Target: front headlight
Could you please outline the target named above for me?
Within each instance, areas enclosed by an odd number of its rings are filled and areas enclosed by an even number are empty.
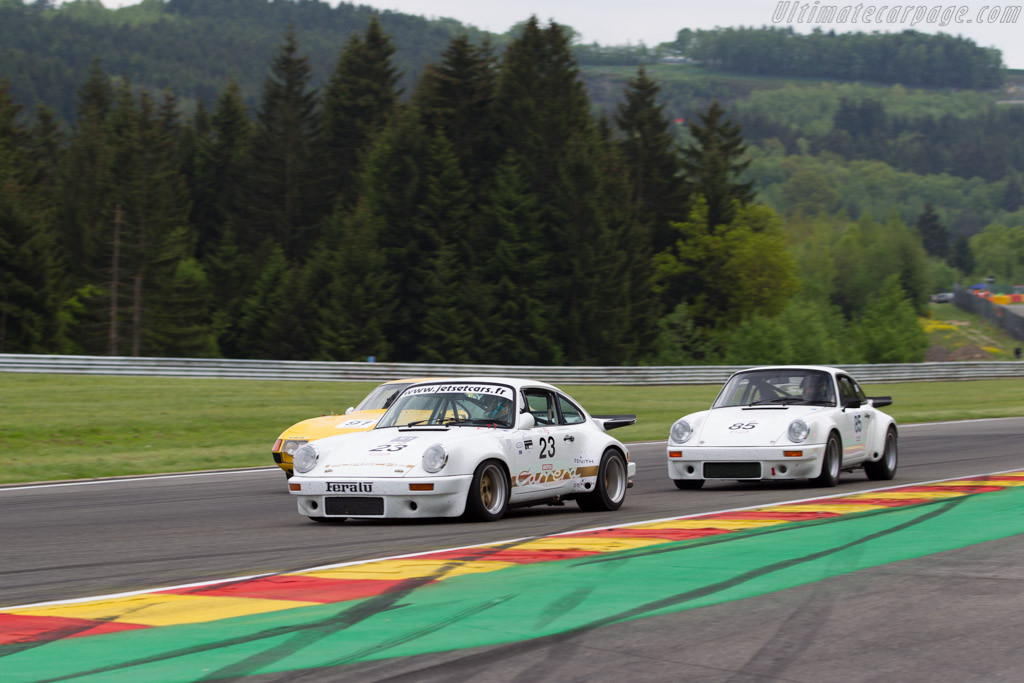
[[[312,470],[317,464],[319,456],[318,450],[313,444],[307,443],[300,446],[293,455],[293,467],[296,472],[301,473],[306,473]]]
[[[689,422],[684,419],[678,419],[672,426],[670,432],[670,440],[675,443],[680,444],[685,443],[692,436],[692,427]]]
[[[448,453],[444,446],[440,444],[435,444],[428,447],[425,451],[422,457],[422,464],[425,471],[432,473],[436,473],[444,468],[448,460]]]
[[[282,452],[286,453],[293,456],[300,447],[308,442],[308,440],[285,440],[282,446]]]
[[[797,419],[790,424],[788,430],[788,435],[790,440],[795,443],[803,442],[808,436],[810,431],[808,426],[802,419]]]

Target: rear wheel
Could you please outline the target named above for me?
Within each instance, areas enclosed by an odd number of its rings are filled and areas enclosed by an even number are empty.
[[[510,485],[504,468],[497,460],[489,460],[479,465],[474,474],[468,494],[466,504],[466,516],[475,521],[496,521],[502,517],[508,504]]]
[[[604,452],[598,472],[595,490],[577,499],[577,503],[582,510],[589,511],[611,511],[619,509],[623,503],[628,485],[627,465],[623,455],[615,449],[609,448]]]
[[[897,468],[898,460],[898,443],[896,431],[891,425],[887,432],[885,441],[883,455],[879,461],[866,463],[864,468],[868,478],[872,480],[891,480],[894,476]]]
[[[682,479],[674,479],[673,482],[678,489],[687,490],[696,490],[702,488],[704,481],[703,479],[696,480]]]
[[[841,444],[837,435],[833,432],[829,437],[826,447],[822,463],[822,469],[819,476],[811,480],[811,483],[816,486],[827,487],[835,487],[838,483],[840,477],[841,463]]]

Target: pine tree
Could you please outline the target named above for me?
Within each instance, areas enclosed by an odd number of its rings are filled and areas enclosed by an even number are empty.
[[[395,49],[389,37],[383,33],[377,17],[372,17],[363,36],[353,35],[345,44],[334,70],[323,92],[320,131],[323,160],[321,170],[328,202],[321,210],[328,214],[336,200],[349,209],[354,205],[358,192],[357,183],[361,161],[373,139],[384,127],[396,107],[400,91],[396,86],[400,76],[393,64]]]
[[[465,35],[452,39],[441,57],[441,63],[428,65],[422,74],[413,97],[413,103],[419,110],[429,132],[442,134],[448,139],[465,177],[482,181],[490,178],[498,161],[497,154],[498,141],[495,102],[498,72],[493,49],[488,42],[474,47]],[[486,183],[478,181],[477,186],[482,188]]]
[[[943,259],[949,255],[949,245],[948,230],[939,221],[938,216],[930,203],[926,203],[923,211],[919,216],[916,222],[916,229],[925,250],[931,255]]]
[[[321,191],[320,172],[316,165],[314,148],[317,132],[317,94],[309,86],[311,74],[308,58],[299,56],[298,40],[294,30],[288,29],[282,45],[272,63],[271,72],[265,80],[253,138],[253,155],[247,195],[248,217],[245,234],[238,235],[243,243],[258,245],[268,239],[280,244],[289,259],[295,259],[316,241],[315,226],[317,218],[323,214],[328,203]]]
[[[652,249],[656,253],[672,245],[675,237],[669,222],[683,220],[686,215],[686,194],[681,174],[682,168],[679,152],[670,128],[671,120],[664,112],[664,106],[657,102],[660,88],[647,74],[644,68],[640,67],[636,76],[627,83],[624,101],[619,104],[615,120],[624,137],[617,145],[626,159],[631,188],[631,200],[636,220],[650,228]]]
[[[699,123],[690,122],[688,130],[694,141],[684,146],[682,164],[687,191],[691,202],[699,196],[707,206],[707,228],[710,232],[717,225],[729,224],[735,214],[735,204],[744,205],[753,200],[753,181],[739,182],[738,178],[751,162],[744,158],[746,147],[739,125],[726,118],[724,109],[715,100],[705,112],[699,114]]]
[[[35,353],[53,351],[57,329],[56,304],[59,282],[46,195],[33,181],[41,172],[41,162],[33,156],[33,142],[28,130],[16,120],[21,108],[13,102],[6,83],[0,82],[0,353]]]
[[[197,253],[204,258],[221,247],[226,233],[229,229],[235,234],[244,229],[245,195],[245,180],[249,170],[252,129],[238,83],[231,79],[220,95],[210,121],[210,129],[207,135],[200,134],[196,152],[195,184],[192,189],[192,221],[198,233]]]

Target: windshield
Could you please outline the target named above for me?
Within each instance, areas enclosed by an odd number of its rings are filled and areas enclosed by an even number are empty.
[[[364,398],[357,406],[355,410],[386,410],[391,404],[399,393],[413,383],[388,383],[379,386]]]
[[[510,387],[496,384],[474,383],[440,383],[413,386],[401,395],[377,424],[376,429],[399,426],[444,425],[480,426],[511,428],[514,411],[514,392]]]
[[[836,405],[836,394],[832,377],[829,373],[817,370],[803,369],[773,369],[742,372],[732,376],[723,388],[712,407],[717,408],[737,406],[764,405],[791,405],[796,404],[830,406]]]

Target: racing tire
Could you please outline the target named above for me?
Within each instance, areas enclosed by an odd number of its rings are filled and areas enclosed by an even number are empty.
[[[498,460],[489,460],[480,464],[475,470],[467,497],[465,515],[470,520],[480,522],[489,522],[498,520],[503,516],[507,508],[510,494],[510,482],[503,466]]]
[[[869,480],[890,480],[894,478],[898,463],[898,442],[896,430],[890,426],[886,435],[883,454],[879,461],[865,463],[864,470]]]
[[[841,442],[836,434],[833,433],[829,435],[822,463],[822,469],[819,476],[811,479],[811,484],[815,486],[824,487],[835,487],[839,481],[841,469],[842,451]]]
[[[328,524],[337,524],[344,523],[348,519],[343,517],[330,517],[311,516],[307,517],[314,522]]]
[[[628,470],[625,458],[619,451],[609,448],[604,452],[598,471],[595,490],[578,498],[577,503],[580,508],[585,511],[611,511],[618,510],[623,504],[629,483],[628,478]]]
[[[685,490],[699,490],[704,484],[704,480],[673,479],[673,482],[678,489]]]

